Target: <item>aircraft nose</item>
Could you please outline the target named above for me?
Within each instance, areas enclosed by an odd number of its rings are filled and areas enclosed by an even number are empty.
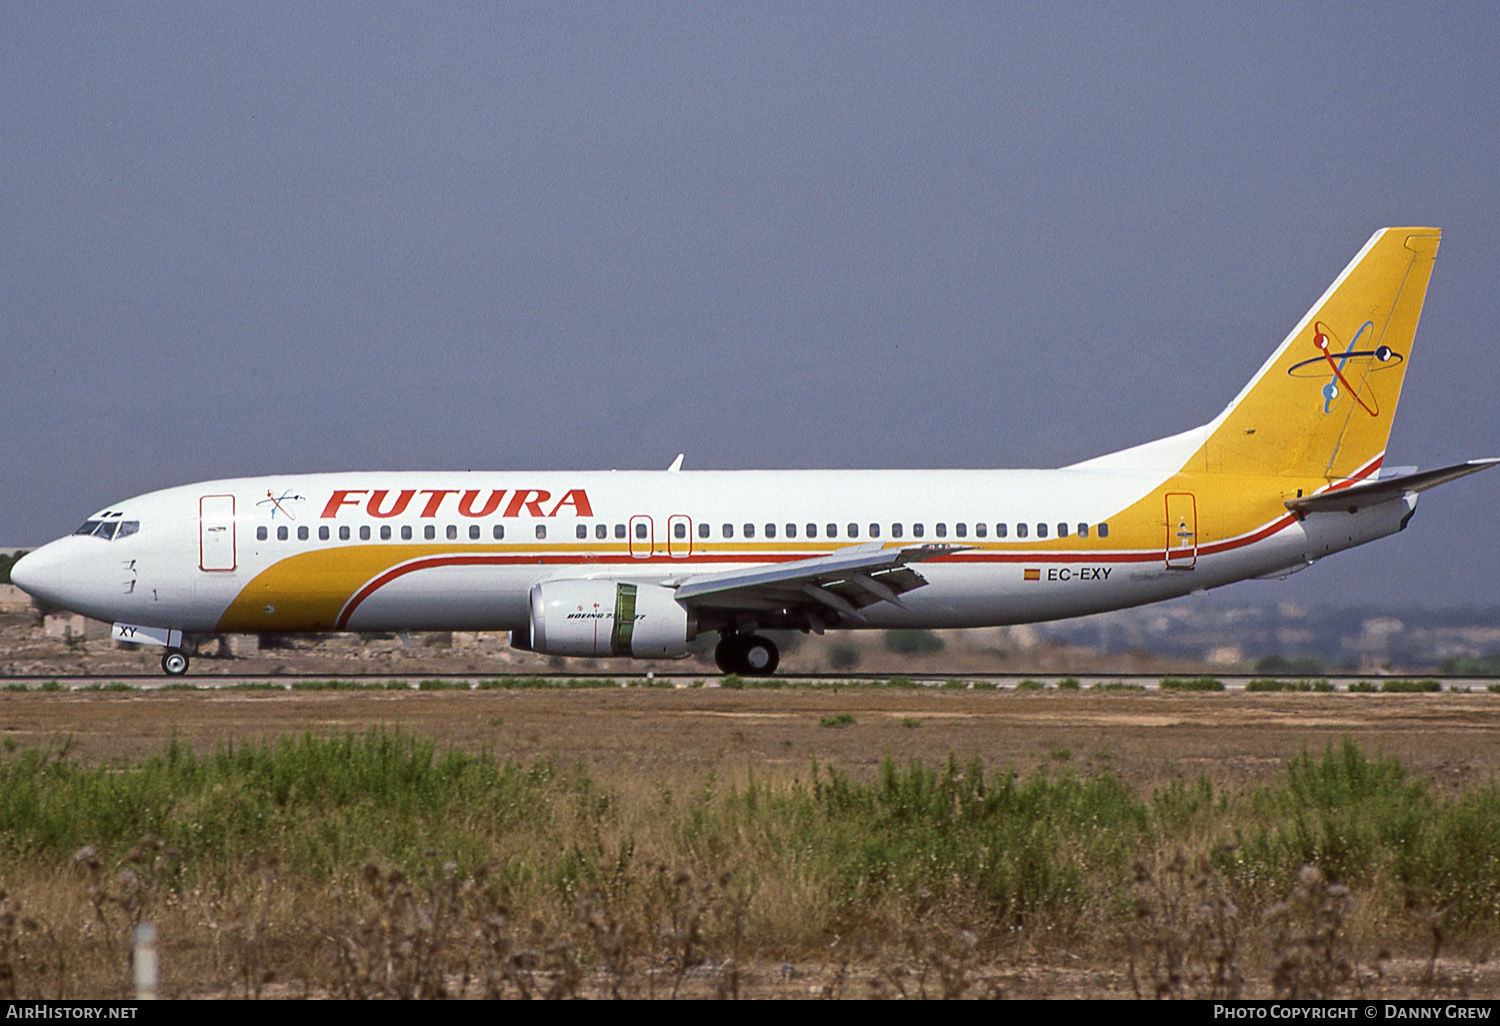
[[[52,542],[24,556],[12,565],[10,572],[11,582],[33,597],[54,605],[64,606],[63,596],[67,583],[64,571],[64,560],[57,544]]]

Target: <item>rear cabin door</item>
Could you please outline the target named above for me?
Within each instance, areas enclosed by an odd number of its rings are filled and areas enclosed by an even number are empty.
[[[692,554],[692,521],[688,516],[679,514],[669,516],[667,546],[669,555],[673,558],[685,559]]]
[[[1198,531],[1195,496],[1191,493],[1169,493],[1165,496],[1167,537],[1166,541],[1165,564],[1168,569],[1191,570],[1196,564]]]
[[[235,499],[234,495],[212,495],[200,497],[200,569],[207,571],[234,571],[237,565],[236,550]]]

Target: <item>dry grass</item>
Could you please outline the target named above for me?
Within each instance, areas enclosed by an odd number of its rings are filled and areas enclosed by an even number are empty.
[[[62,779],[61,763],[101,767],[100,781],[118,781],[175,735],[201,760],[232,737],[365,735],[391,721],[464,753],[518,766],[517,816],[471,790],[426,812],[398,794],[304,808],[268,834],[244,837],[207,862],[200,848],[219,808],[229,824],[256,819],[230,780],[161,803],[179,822],[140,804],[116,816],[102,791],[78,801],[83,830],[48,846],[0,833],[0,996],[125,996],[131,924],[147,917],[159,927],[164,995],[305,996],[948,996],[1150,995],[1191,997],[1322,993],[1398,996],[1500,993],[1488,956],[1497,938],[1495,899],[1463,865],[1493,848],[1484,798],[1495,762],[1493,696],[979,694],[974,692],[696,692],[355,694],[4,694],[15,760],[35,745],[49,754],[31,775]],[[1306,766],[1304,830],[1255,831],[1276,818],[1298,753],[1350,734],[1409,767],[1395,777],[1371,754],[1349,773]],[[975,804],[975,780],[989,796],[1008,765],[1018,766],[1017,784],[1115,779],[1097,801],[1101,816],[1136,808],[1145,826],[1099,824],[1092,806],[1033,784],[1059,817]],[[1004,820],[1025,824],[1034,878],[1022,893],[968,856],[1003,843],[983,831]],[[1419,819],[1439,826],[1405,863],[1383,854]],[[374,823],[355,843],[328,835],[367,805]],[[881,759],[890,756],[905,800],[880,799]],[[910,760],[929,766],[925,787],[912,790]],[[818,725],[843,713],[856,721],[843,730]],[[946,753],[963,757],[942,785]]]
[[[793,991],[831,996],[965,997],[1033,993],[1023,971],[1058,961],[1092,971],[1088,988],[1162,998],[1327,997],[1459,992],[1487,986],[1477,965],[1496,938],[1495,791],[1486,785],[1447,797],[1409,779],[1395,760],[1368,757],[1354,745],[1293,761],[1279,786],[1223,793],[1206,780],[1139,795],[1107,772],[988,773],[980,761],[886,766],[873,782],[821,767],[802,778],[603,783],[583,767],[524,766],[451,750],[393,731],[336,738],[304,737],[199,756],[175,746],[148,760],[89,767],[62,751],[16,753],[0,762],[0,814],[8,853],[0,911],[0,987],[13,996],[125,997],[133,927],[149,921],[160,931],[165,995],[392,997],[740,997]],[[154,836],[127,836],[133,822],[154,823]],[[1441,956],[1456,950],[1473,956],[1468,970]],[[90,829],[97,843],[62,849]],[[1423,973],[1387,968],[1426,961]]]

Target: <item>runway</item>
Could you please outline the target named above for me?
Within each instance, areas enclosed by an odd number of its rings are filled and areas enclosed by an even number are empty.
[[[354,689],[408,688],[488,690],[580,686],[782,689],[818,687],[995,690],[1181,690],[1207,693],[1255,690],[1254,683],[1277,680],[1293,691],[1300,682],[1305,690],[1342,692],[1408,690],[1414,682],[1433,692],[1475,693],[1491,690],[1500,695],[1500,678],[1435,674],[1389,675],[1326,675],[1304,678],[1247,673],[1169,676],[1158,673],[1065,674],[941,674],[817,673],[743,679],[731,686],[713,672],[665,670],[613,674],[587,673],[486,674],[482,673],[337,674],[315,673],[234,674],[194,673],[175,678],[156,672],[105,675],[79,674],[6,676],[2,686],[11,690],[41,688],[53,681],[66,690],[95,690],[121,684],[145,690],[180,688],[207,690],[266,686],[292,690],[323,684]],[[1197,685],[1199,681],[1218,682],[1222,687]]]

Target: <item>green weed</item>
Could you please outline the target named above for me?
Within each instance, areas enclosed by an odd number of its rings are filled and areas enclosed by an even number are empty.
[[[1293,681],[1263,678],[1248,681],[1245,686],[1245,692],[1305,692],[1328,693],[1335,690],[1332,684],[1325,680],[1297,680]]]
[[[1211,677],[1181,678],[1168,677],[1161,679],[1159,686],[1162,691],[1184,691],[1221,692],[1225,689],[1222,681]]]
[[[1431,678],[1417,680],[1397,678],[1391,678],[1382,681],[1380,687],[1381,693],[1435,693],[1443,690],[1440,682]]]

